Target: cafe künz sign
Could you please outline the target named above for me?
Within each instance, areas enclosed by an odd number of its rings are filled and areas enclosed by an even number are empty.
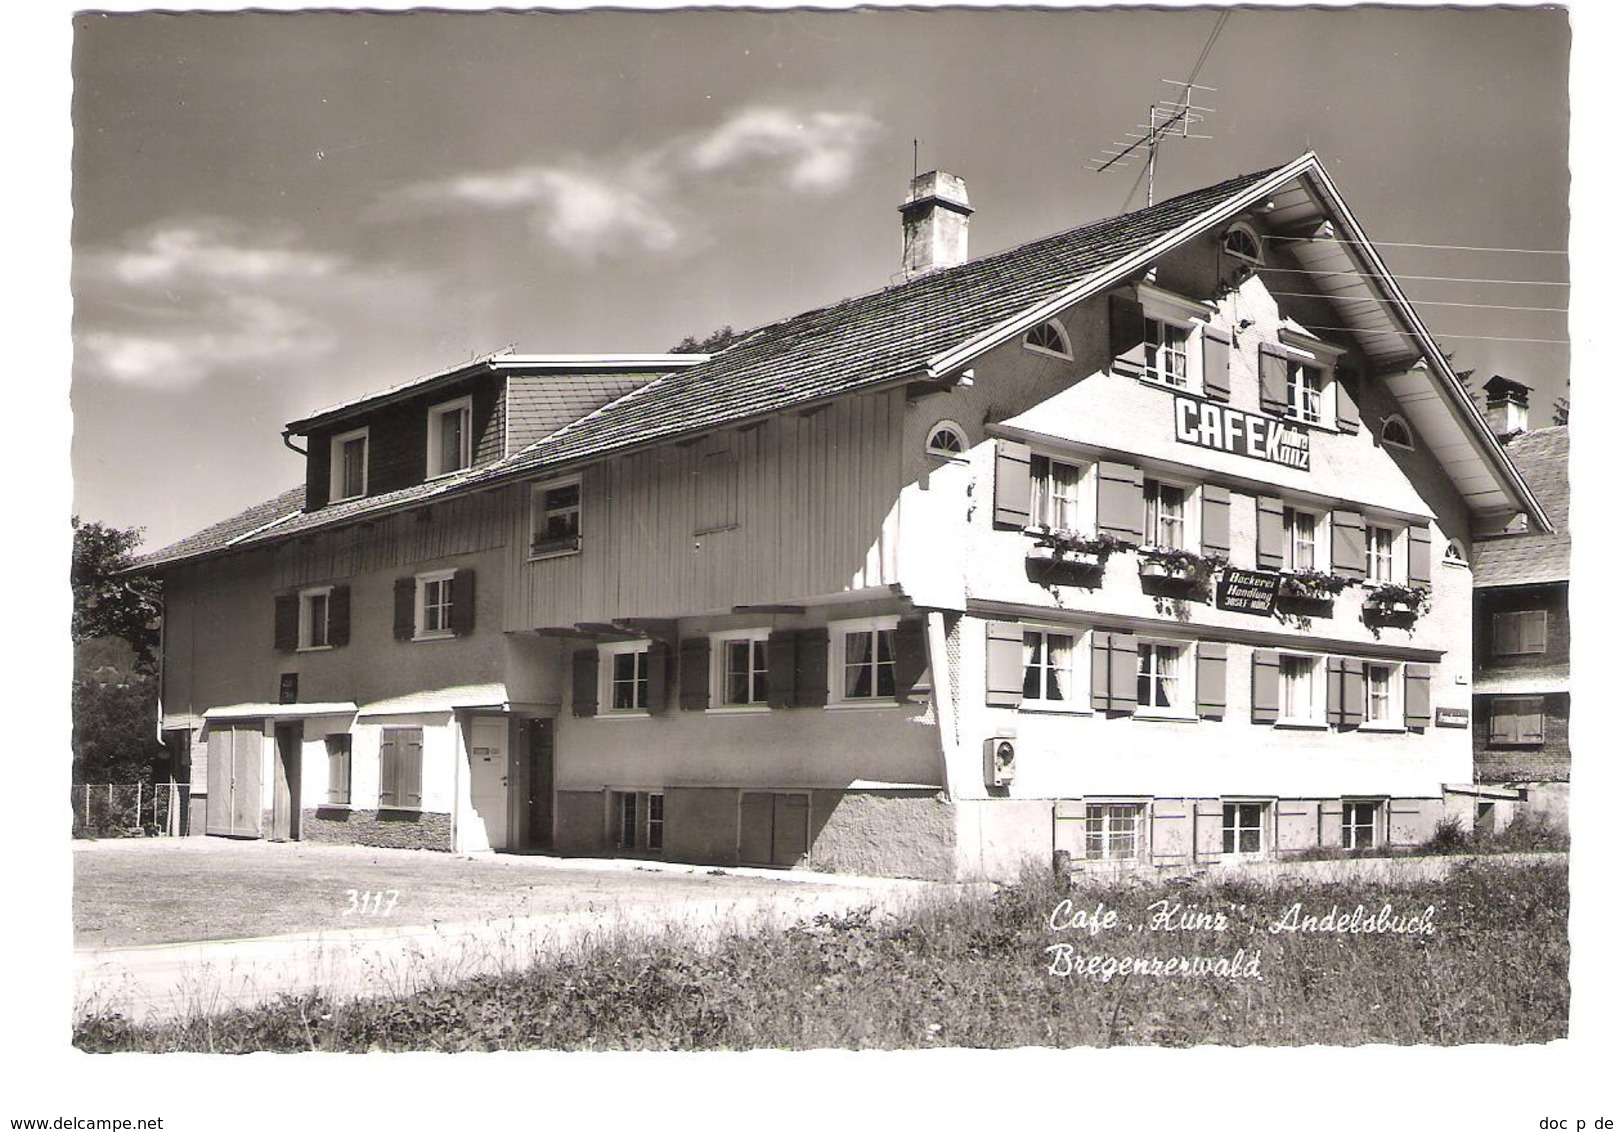
[[[1212,402],[1179,395],[1174,397],[1175,435],[1179,442],[1273,463],[1305,471],[1309,470],[1310,441],[1308,429],[1298,424],[1261,416]]]

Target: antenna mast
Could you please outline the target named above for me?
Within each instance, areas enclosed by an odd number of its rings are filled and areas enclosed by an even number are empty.
[[[1191,132],[1191,127],[1204,123],[1207,115],[1217,112],[1212,108],[1194,105],[1191,98],[1194,89],[1216,94],[1216,88],[1200,86],[1193,83],[1162,79],[1166,83],[1178,89],[1176,97],[1161,100],[1149,108],[1148,121],[1134,128],[1142,133],[1128,135],[1104,150],[1106,156],[1091,158],[1097,172],[1105,172],[1117,166],[1125,158],[1142,148],[1146,153],[1145,175],[1147,180],[1146,207],[1154,203],[1154,184],[1156,160],[1159,148],[1164,138],[1211,140],[1212,136]]]

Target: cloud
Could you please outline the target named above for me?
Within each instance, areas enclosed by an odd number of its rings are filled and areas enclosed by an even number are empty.
[[[160,391],[185,391],[217,373],[270,370],[311,362],[331,353],[341,340],[337,327],[420,298],[424,283],[412,274],[358,265],[346,257],[303,247],[291,230],[247,228],[221,219],[168,220],[134,235],[118,248],[90,248],[76,258],[74,270],[76,360],[80,376]]]
[[[826,193],[840,189],[850,182],[862,153],[879,133],[879,123],[865,114],[824,111],[797,113],[782,107],[765,106],[742,109],[694,143],[688,155],[692,168],[704,173],[764,160],[777,168],[785,185],[798,192]]]
[[[646,161],[612,173],[583,167],[531,165],[500,171],[468,174],[411,187],[395,195],[392,203],[438,210],[520,211],[527,212],[532,229],[580,259],[587,260],[633,246],[652,252],[667,252],[679,244],[679,227],[673,212],[656,205],[645,190],[659,188],[664,177]]]
[[[767,105],[743,108],[708,130],[673,139],[629,157],[587,158],[575,155],[550,162],[466,173],[393,190],[380,200],[373,216],[391,218],[432,213],[520,213],[538,237],[583,262],[630,252],[675,255],[705,241],[704,202],[711,177],[724,171],[802,193],[829,194],[851,182],[863,153],[881,130],[878,123],[866,114],[828,111],[797,111],[783,106]]]

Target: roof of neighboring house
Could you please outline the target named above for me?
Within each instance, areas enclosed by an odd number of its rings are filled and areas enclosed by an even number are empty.
[[[1569,446],[1567,426],[1555,426],[1516,435],[1505,444],[1506,451],[1541,503],[1556,530],[1552,533],[1524,533],[1479,541],[1474,550],[1473,571],[1475,587],[1542,584],[1566,580],[1570,573],[1571,542],[1568,526],[1569,498],[1568,460]]]

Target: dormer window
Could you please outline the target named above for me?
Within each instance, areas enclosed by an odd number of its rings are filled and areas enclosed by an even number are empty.
[[[472,461],[471,397],[463,398],[430,408],[428,415],[427,477],[432,478],[468,468]]]
[[[1072,355],[1064,329],[1058,320],[1049,320],[1030,329],[1022,340],[1024,346],[1037,352],[1070,360]]]
[[[329,502],[337,502],[367,495],[368,459],[368,430],[364,428],[334,436],[331,445]]]
[[[1255,231],[1243,222],[1232,225],[1223,237],[1222,246],[1224,253],[1253,266],[1261,266],[1263,262],[1261,242]]]

